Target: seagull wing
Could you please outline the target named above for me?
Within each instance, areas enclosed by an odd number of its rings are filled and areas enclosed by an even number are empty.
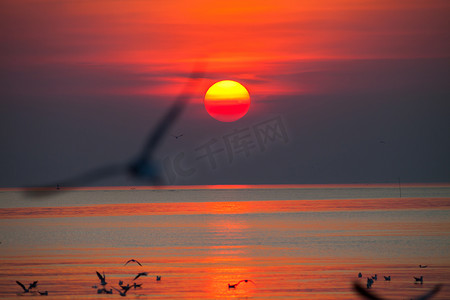
[[[354,291],[366,299],[379,300],[383,300],[383,298],[379,297],[379,296],[372,292],[370,292],[366,289],[365,289],[356,282],[353,285],[353,287]]]
[[[102,273],[101,275],[97,270],[96,273],[99,279],[103,282],[105,279],[103,275],[102,277]]]
[[[142,274],[137,274],[139,275],[136,275],[134,279],[133,280],[133,281],[140,277]]]
[[[144,158],[150,156],[163,137],[167,131],[179,116],[186,106],[192,96],[186,92],[191,89],[194,83],[195,79],[201,78],[203,75],[203,71],[198,67],[196,67],[191,74],[189,82],[186,84],[185,89],[175,100],[168,112],[165,114],[156,127],[156,129],[151,133],[145,146],[139,157]]]
[[[442,286],[443,285],[439,284],[432,289],[426,293],[416,298],[413,299],[416,300],[426,300],[431,299],[434,295],[438,293],[442,287]]]
[[[22,287],[25,292],[27,291],[27,290],[23,284],[21,282],[17,281],[16,282],[17,284]]]
[[[142,265],[139,261],[135,260],[135,261],[138,265],[142,266]]]
[[[37,187],[40,189],[46,189],[44,190],[27,190],[26,193],[31,196],[38,197],[53,195],[62,192],[61,190],[54,190],[52,189],[58,185],[62,187],[78,187],[85,186],[92,183],[102,179],[118,175],[128,170],[128,166],[124,164],[118,164],[116,165],[111,165],[100,167],[73,177],[67,179],[63,181],[59,181],[58,183],[53,183],[44,185]],[[53,190],[46,190],[51,189]]]

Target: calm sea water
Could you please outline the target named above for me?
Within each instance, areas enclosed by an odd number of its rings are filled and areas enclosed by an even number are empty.
[[[425,292],[440,282],[445,285],[435,299],[450,299],[450,185],[407,186],[360,185],[356,186],[239,186],[160,189],[140,188],[126,188],[26,193],[22,191],[0,190],[0,298],[25,296],[15,280],[28,284],[38,280],[38,291],[48,291],[48,298],[101,299],[120,297],[116,291],[111,295],[98,295],[95,286],[101,287],[95,271],[106,273],[107,289],[118,286],[119,281],[132,284],[136,274],[143,271],[149,274],[136,279],[142,286],[127,293],[127,298],[179,299],[359,299],[350,286],[356,280],[364,285],[366,276],[379,274],[372,291],[392,299],[407,299]],[[227,285],[247,278],[254,282],[242,283],[232,290]],[[424,284],[415,284],[412,276],[424,276]],[[132,258],[139,260],[144,266],[123,263]],[[390,282],[383,280],[383,274],[392,276]],[[161,282],[155,280],[156,274],[162,276]],[[363,274],[363,279],[356,278],[359,271]],[[429,266],[421,270],[419,264]]]

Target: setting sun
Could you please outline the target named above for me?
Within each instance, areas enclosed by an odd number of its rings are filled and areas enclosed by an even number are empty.
[[[212,85],[205,94],[205,107],[208,113],[214,118],[223,122],[233,122],[243,117],[248,111],[250,104],[250,97],[246,88],[241,84],[235,81],[229,80],[223,80]]]

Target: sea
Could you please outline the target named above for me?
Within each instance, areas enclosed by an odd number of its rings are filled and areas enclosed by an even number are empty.
[[[133,299],[363,299],[355,290],[355,285],[386,299],[411,299],[436,289],[433,299],[450,299],[450,184],[277,185],[186,186],[164,187],[115,187],[72,189],[0,189],[0,298],[41,297],[40,293],[48,292],[47,299],[117,299],[123,291],[119,284],[132,286],[124,296]],[[38,285],[26,292],[16,281],[22,282],[26,289],[36,280]],[[366,278],[378,277],[368,290]],[[106,285],[102,286],[97,272],[105,276]],[[415,277],[422,277],[424,282],[416,282]],[[125,263],[131,259],[137,260],[142,266],[135,262]]]

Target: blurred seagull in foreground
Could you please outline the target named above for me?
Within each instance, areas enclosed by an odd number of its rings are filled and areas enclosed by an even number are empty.
[[[150,133],[144,146],[140,152],[131,160],[125,163],[109,165],[95,169],[63,181],[58,181],[58,185],[54,183],[37,187],[41,190],[28,190],[25,192],[31,196],[46,196],[50,194],[56,194],[54,187],[68,187],[75,188],[85,186],[101,179],[127,173],[136,178],[145,180],[155,185],[162,184],[160,173],[154,161],[154,152],[169,129],[178,118],[187,105],[190,99],[193,95],[193,91],[197,89],[199,83],[199,79],[203,78],[203,67],[196,66],[190,75],[183,91],[175,100],[170,108],[157,124],[154,130]]]
[[[134,259],[131,259],[127,261],[124,265],[126,265],[131,262],[135,262],[136,263],[140,266],[142,266],[142,264],[138,261]]]
[[[244,279],[246,280],[241,280],[238,282],[234,284],[228,284],[228,285],[229,290],[231,288],[235,288],[242,282],[246,282],[244,283],[251,282],[256,285],[252,280]]]
[[[359,283],[355,281],[353,284],[353,290],[358,294],[364,299],[379,300],[388,300],[388,298],[384,298],[369,290],[363,288]],[[427,292],[417,297],[411,299],[414,300],[426,300],[430,299],[439,292],[443,285],[439,284],[435,286],[434,287],[434,288]]]

